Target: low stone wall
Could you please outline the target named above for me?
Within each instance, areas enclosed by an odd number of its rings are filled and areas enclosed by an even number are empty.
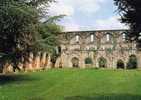
[[[35,55],[31,52],[29,55],[28,60],[25,60],[23,57],[24,62],[23,60],[24,63],[19,63],[18,67],[19,67],[21,71],[30,71],[41,70],[50,68],[50,63],[51,65],[49,54],[48,56],[46,52],[39,52]],[[13,68],[12,64],[6,63],[3,67],[2,71],[0,72],[7,73],[13,72]],[[19,71],[17,69],[14,71]]]

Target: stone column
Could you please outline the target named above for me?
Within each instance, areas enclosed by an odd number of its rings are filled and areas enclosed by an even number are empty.
[[[80,65],[78,66],[81,68],[86,68],[85,63],[84,61],[85,57],[82,51],[81,54],[79,61]]]
[[[33,53],[31,52],[30,51],[29,55],[28,68],[29,70],[33,70],[33,65],[32,67],[33,63]]]
[[[40,56],[41,52],[38,52],[35,56],[34,65],[35,63],[35,69],[40,69]]]
[[[13,66],[7,62],[3,67],[3,73],[6,73],[13,72]]]
[[[45,66],[46,60],[46,54],[48,53],[44,52],[42,53],[41,62],[41,67],[43,67],[43,69],[46,65]]]
[[[47,68],[51,68],[51,57],[52,56],[48,55],[47,63],[48,61],[47,65]]]
[[[138,69],[141,69],[141,51],[138,51],[137,56]]]

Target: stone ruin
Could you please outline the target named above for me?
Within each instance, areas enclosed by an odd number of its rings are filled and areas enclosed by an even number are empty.
[[[60,33],[61,43],[60,47],[57,48],[60,50],[61,50],[61,54],[58,58],[55,66],[58,68],[71,68],[75,67],[82,68],[111,68],[113,69],[122,68],[126,69],[128,67],[127,65],[130,58],[133,57],[137,59],[137,68],[141,67],[140,64],[141,59],[140,58],[140,53],[137,47],[137,43],[134,41],[132,41],[132,42],[127,39],[128,31],[126,30],[99,30],[95,31],[82,31],[66,32]]]
[[[99,30],[95,31],[81,31],[67,32],[63,32],[59,34],[60,44],[56,51],[61,54],[59,55],[57,59],[54,65],[53,65],[51,61],[51,57],[45,52],[39,52],[38,55],[34,56],[31,52],[29,56],[29,61],[24,63],[25,64],[19,64],[19,67],[25,71],[31,70],[29,71],[38,70],[53,68],[104,68],[115,69],[120,68],[127,69],[129,60],[132,56],[133,57],[138,60],[137,61],[137,66],[136,64],[135,68],[140,68],[141,66],[141,54],[137,47],[137,43],[133,40],[132,42],[127,39],[128,31],[126,30]],[[10,72],[12,71],[11,67],[12,68],[10,64],[7,64],[4,68],[4,72]]]

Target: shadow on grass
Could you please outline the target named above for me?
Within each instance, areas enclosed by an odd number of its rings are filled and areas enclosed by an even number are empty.
[[[34,78],[27,75],[14,74],[10,74],[8,75],[0,75],[0,85],[4,85],[12,83],[14,83],[18,82],[19,84],[19,82],[32,81],[37,80],[37,78]]]
[[[99,96],[90,96],[92,97],[84,96],[75,96],[69,97],[65,97],[64,100],[141,100],[141,96],[137,95],[123,94],[119,95],[118,93],[117,95],[115,94],[111,95],[107,95],[103,96],[105,95],[101,96],[103,95]]]

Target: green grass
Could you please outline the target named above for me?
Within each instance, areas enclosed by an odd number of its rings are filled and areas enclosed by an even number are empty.
[[[85,69],[53,69],[55,70],[50,70],[41,72],[25,73],[24,73],[13,75],[0,76],[0,100],[141,100],[141,71],[135,70],[105,70]]]

